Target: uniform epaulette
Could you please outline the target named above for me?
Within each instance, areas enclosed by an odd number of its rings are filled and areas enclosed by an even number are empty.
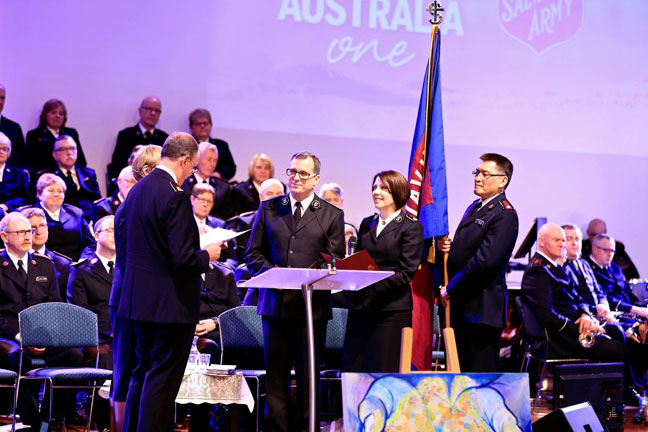
[[[76,266],[88,260],[86,259],[88,258],[81,258],[80,260],[76,262],[72,262],[71,265],[72,266]]]
[[[514,210],[513,206],[505,199],[504,199],[499,202],[503,210]]]
[[[72,262],[75,261],[72,258],[61,253],[56,251],[50,251],[50,253],[51,253],[58,256],[68,260]]]
[[[407,212],[405,215],[410,221],[415,222],[418,220],[409,214]]]
[[[107,198],[100,198],[96,200],[92,203],[94,204],[97,204],[106,199]]]
[[[178,184],[173,181],[171,181],[170,184],[172,188],[175,192],[183,192],[183,190]]]
[[[210,264],[210,270],[213,270],[215,266],[216,267],[220,268],[227,271],[234,272],[234,270],[231,266],[226,263],[218,261],[211,261]]]
[[[541,266],[542,264],[542,259],[538,257],[534,258],[531,264],[534,267]]]
[[[35,252],[31,255],[34,256],[42,258],[49,260],[51,260],[51,258],[49,256]]]

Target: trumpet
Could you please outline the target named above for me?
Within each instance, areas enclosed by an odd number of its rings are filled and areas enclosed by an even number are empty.
[[[598,333],[591,330],[587,330],[585,331],[580,333],[578,339],[578,341],[582,347],[586,348],[590,348],[595,345],[596,336],[601,333]]]

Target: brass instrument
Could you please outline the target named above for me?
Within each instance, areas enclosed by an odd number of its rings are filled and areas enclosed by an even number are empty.
[[[591,348],[595,343],[595,339],[598,334],[591,330],[587,330],[585,331],[580,333],[578,339],[579,342],[582,347],[587,348]]]

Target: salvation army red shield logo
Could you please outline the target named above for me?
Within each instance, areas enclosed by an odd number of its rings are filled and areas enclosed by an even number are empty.
[[[566,42],[576,34],[582,25],[584,13],[584,0],[497,0],[497,14],[499,23],[507,34],[528,46],[538,55],[555,46]]]

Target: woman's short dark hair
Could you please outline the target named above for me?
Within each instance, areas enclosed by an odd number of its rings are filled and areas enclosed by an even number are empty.
[[[47,120],[46,118],[47,114],[57,108],[62,108],[63,112],[63,120],[62,127],[65,127],[67,120],[67,112],[66,108],[64,104],[61,100],[55,99],[50,99],[44,103],[39,119],[39,127],[47,127]]]
[[[376,178],[380,178],[381,182],[385,185],[392,196],[397,209],[404,207],[408,200],[411,192],[409,184],[406,178],[399,172],[392,170],[378,172],[373,178],[372,183],[372,191]]]

